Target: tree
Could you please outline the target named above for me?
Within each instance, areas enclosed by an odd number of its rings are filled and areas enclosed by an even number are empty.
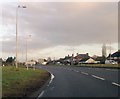
[[[15,58],[11,57],[8,57],[6,61],[7,65],[13,65],[16,58],[14,57]]]
[[[51,58],[49,57],[48,56],[47,62],[51,62]]]

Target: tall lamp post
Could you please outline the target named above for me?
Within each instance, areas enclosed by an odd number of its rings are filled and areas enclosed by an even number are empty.
[[[32,36],[30,35],[29,34],[27,38],[26,36],[26,61],[27,71],[28,69],[27,59],[28,47],[28,37],[30,37]]]
[[[18,9],[21,8],[26,8],[26,6],[21,6],[19,4],[16,10],[16,68],[18,68]]]

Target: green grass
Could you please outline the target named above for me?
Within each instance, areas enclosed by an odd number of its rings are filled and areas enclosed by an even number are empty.
[[[30,70],[26,70],[26,68],[20,68],[16,69],[15,67],[9,66],[7,67],[2,67],[2,93],[3,97],[9,96],[7,97],[14,96],[24,96],[29,94],[33,92],[41,86],[46,82],[46,79],[47,81],[49,77],[49,73],[46,71],[38,69],[34,70],[31,68],[28,69]]]

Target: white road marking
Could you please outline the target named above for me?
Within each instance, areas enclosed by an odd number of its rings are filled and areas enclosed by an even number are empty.
[[[112,84],[120,87],[120,84],[118,84],[114,82],[112,82]]]
[[[51,72],[51,79],[49,83],[50,84],[54,78],[55,77]]]
[[[80,71],[74,70],[75,72],[79,72]]]
[[[80,71],[75,71],[78,72]]]
[[[89,75],[89,74],[85,72],[81,72],[82,74]]]
[[[98,76],[92,75],[93,77],[101,80],[105,80],[105,79]]]
[[[42,91],[40,95],[39,95],[37,99],[38,99],[43,96],[43,95],[45,91]]]
[[[48,71],[51,75],[51,78],[49,84],[46,86],[49,86],[51,82],[52,82],[55,77],[53,74]],[[37,98],[38,99],[43,96],[43,95],[45,91],[42,91]]]

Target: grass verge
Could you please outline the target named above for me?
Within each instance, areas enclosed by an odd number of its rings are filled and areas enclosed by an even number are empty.
[[[34,70],[31,68],[28,70],[25,69],[27,68],[20,68],[16,69],[15,67],[9,66],[7,67],[2,67],[2,95],[3,99],[5,97],[24,97],[29,95],[34,92],[45,84],[48,79],[49,79],[50,75],[47,71],[39,69]]]
[[[92,67],[95,68],[93,67],[98,68],[107,68],[120,69],[120,64],[82,64],[77,66],[81,67],[79,66],[86,67]]]

